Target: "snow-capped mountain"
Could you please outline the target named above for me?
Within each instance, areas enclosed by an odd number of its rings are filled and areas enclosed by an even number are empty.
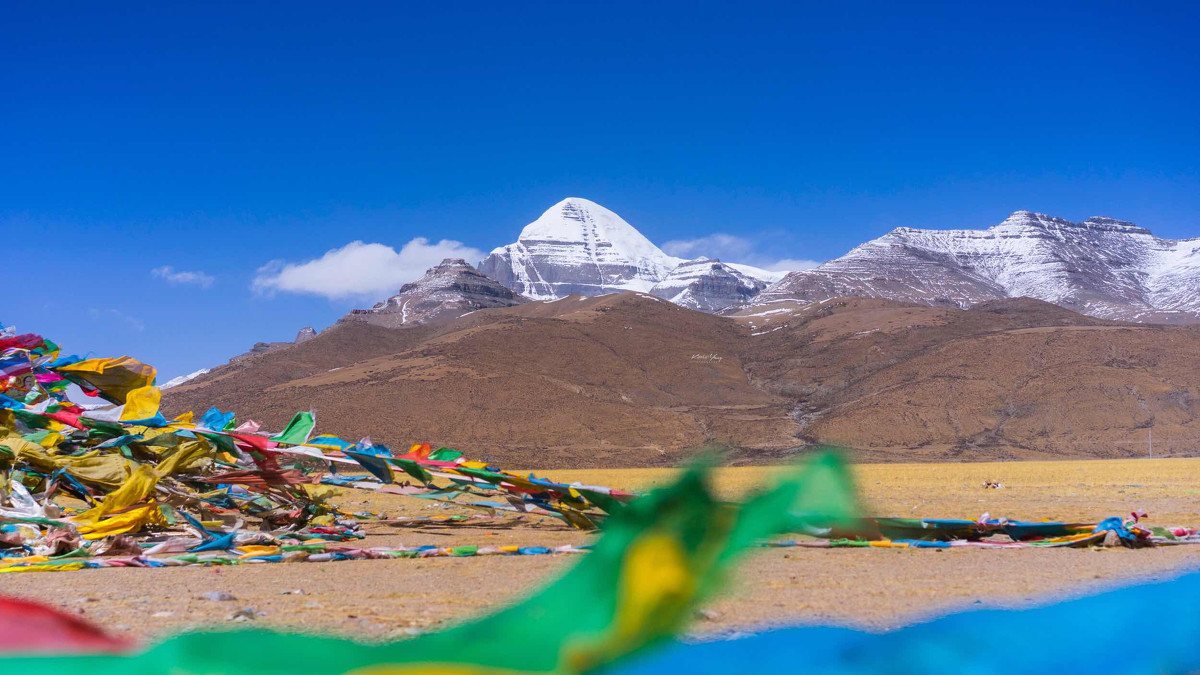
[[[518,305],[528,300],[478,271],[464,260],[447,258],[435,267],[428,269],[422,279],[403,285],[396,295],[365,310],[353,310],[346,319],[361,320],[390,327],[396,327],[407,324],[425,323],[438,319],[453,318],[475,310]]]
[[[1200,308],[1200,239],[1172,240],[1157,238],[1150,231],[1127,222],[1098,216],[1079,223],[1027,211],[1017,211],[1000,224],[985,230],[931,230],[899,228],[815,269],[793,272],[755,297],[752,306],[785,299],[813,302],[844,296],[878,297],[919,303],[967,306],[983,301],[1007,297],[1034,297],[1095,317],[1140,321],[1167,322],[1195,322]]]
[[[697,273],[690,261],[667,255],[631,225],[609,209],[585,199],[573,197],[560,201],[523,229],[516,242],[497,248],[479,264],[479,271],[531,299],[550,300],[573,294],[591,296],[625,291],[652,292],[661,297],[675,289],[672,298],[697,279],[679,283]],[[753,281],[771,283],[782,275],[745,265],[722,263],[722,271],[736,275],[747,288],[757,286]],[[697,286],[687,300],[697,306],[721,306],[732,290],[717,284],[711,286],[720,297],[709,299],[701,297],[708,286]],[[677,277],[673,274],[682,265],[688,265]],[[668,284],[657,291],[653,291],[661,284]]]
[[[617,214],[593,202],[579,198],[567,198],[554,205],[522,230],[516,242],[493,250],[478,266],[481,272],[529,298],[543,300],[559,298],[571,294],[594,295],[630,290],[647,292],[683,260],[667,255]]]
[[[739,266],[729,265],[718,260],[703,258],[682,262],[663,279],[650,289],[651,294],[687,308],[710,312],[716,312],[733,305],[745,303],[768,286],[768,282],[751,276],[740,270]]]

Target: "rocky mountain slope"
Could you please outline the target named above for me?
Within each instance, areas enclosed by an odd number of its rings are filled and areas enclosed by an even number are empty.
[[[397,294],[366,310],[354,310],[344,320],[356,320],[386,327],[398,327],[403,325],[449,319],[482,309],[515,306],[529,300],[487,277],[461,259],[445,259],[438,265],[427,270],[421,279],[404,285]]]
[[[695,260],[682,262],[663,279],[649,289],[651,294],[687,308],[708,312],[716,312],[732,306],[746,303],[768,286],[767,282],[744,273],[735,267],[709,258],[699,258]]]
[[[1017,211],[999,225],[985,230],[930,230],[899,228],[812,270],[794,272],[755,297],[751,304],[761,306],[784,299],[812,302],[847,296],[884,298],[931,305],[968,306],[980,302],[1009,297],[1032,297],[1092,316],[1143,322],[1189,323],[1200,315],[1200,239],[1172,240],[1158,238],[1145,229],[1124,221],[1095,217],[1078,223],[1026,211]]]
[[[280,341],[276,342],[257,342],[247,351],[230,359],[230,363],[258,357],[267,353],[305,342],[315,337],[318,333],[313,327],[304,327],[298,331],[296,338],[293,342]],[[183,383],[201,374],[207,373],[210,369],[204,369],[191,374],[183,376],[182,381],[179,377],[171,380],[173,386]]]
[[[172,413],[214,404],[280,428],[296,409],[316,409],[323,429],[397,445],[428,439],[512,465],[533,467],[640,466],[678,462],[688,451],[709,442],[730,444],[736,461],[775,461],[815,442],[850,446],[859,458],[879,461],[1139,456],[1147,429],[1153,428],[1156,454],[1194,453],[1200,400],[1200,327],[1132,324],[1091,318],[1029,298],[990,301],[968,310],[873,299],[837,299],[813,305],[784,300],[725,317],[689,310],[648,295],[626,293],[593,298],[577,296],[480,311],[444,321],[389,328],[358,321],[342,322],[305,342],[216,369],[164,392],[165,409]]]
[[[482,273],[520,294],[533,299],[550,300],[573,294],[593,296],[626,291],[650,292],[658,285],[666,283],[678,293],[693,282],[698,268],[694,264],[705,260],[688,261],[667,255],[631,225],[609,209],[585,199],[568,198],[554,205],[522,230],[516,242],[497,248],[478,265]],[[689,308],[726,307],[728,297],[738,291],[714,279],[710,284],[696,285],[687,296]],[[745,265],[726,265],[720,272],[723,276],[733,274],[744,288],[760,289],[783,275]],[[686,275],[694,277],[684,284],[677,283]],[[707,298],[704,292],[711,287],[715,297]],[[681,264],[689,267],[677,272]]]

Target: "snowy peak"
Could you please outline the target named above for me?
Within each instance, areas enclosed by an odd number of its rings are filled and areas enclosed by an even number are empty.
[[[1123,232],[1142,235],[1153,236],[1149,230],[1135,225],[1127,221],[1099,216],[1093,216],[1085,220],[1082,225],[1091,229],[1116,232]]]
[[[767,282],[749,275],[716,259],[702,258],[681,263],[650,290],[651,294],[687,308],[710,312],[716,312],[734,305],[747,302],[767,286]]]
[[[524,227],[517,240],[525,245],[550,244],[581,245],[588,251],[602,258],[617,255],[630,260],[643,260],[660,263],[671,259],[631,225],[611,210],[586,199],[572,197],[563,200],[549,208],[537,220]]]
[[[681,261],[667,255],[629,224],[609,209],[583,198],[567,198],[554,205],[522,230],[516,242],[496,249],[480,264],[480,271],[513,290],[534,299],[555,299],[571,294],[594,295],[630,290],[646,292]]]
[[[697,264],[708,259],[689,261],[668,255],[613,211],[587,199],[572,197],[558,202],[522,230],[516,242],[495,249],[478,265],[481,272],[520,294],[539,300],[553,300],[573,294],[593,296],[624,291],[651,293],[668,299],[676,297],[691,285],[696,284],[680,301],[687,306],[714,311],[724,307],[735,296],[746,299],[768,284],[779,280],[784,275],[749,266],[711,261],[718,266]]]
[[[932,230],[900,227],[812,270],[793,273],[758,296],[754,304],[785,299],[813,302],[840,296],[876,297],[935,305],[969,306],[984,301],[1010,297],[1029,297],[1051,302],[1082,313],[1103,318],[1143,321],[1194,321],[1200,308],[1196,293],[1200,286],[1198,240],[1175,241],[1157,238],[1150,231],[1125,221],[1095,216],[1079,223],[1029,211],[1017,211],[995,227],[979,230]]]
[[[1079,225],[1065,219],[1026,210],[1020,210],[1014,212],[997,226],[990,228],[991,230],[1012,229],[1032,228],[1053,229]]]
[[[454,318],[475,310],[518,305],[528,300],[482,274],[463,259],[444,259],[440,264],[427,270],[422,279],[403,285],[396,295],[365,310],[354,310],[343,320],[359,320],[389,327],[397,327],[408,324],[427,323],[436,320]]]
[[[1128,233],[1149,235],[1150,231],[1137,226],[1129,222],[1111,218],[1099,216],[1090,217],[1081,222],[1075,222],[1065,219],[1025,210],[1015,212],[999,225],[992,228],[988,231],[1017,230],[1024,228],[1035,228],[1045,230],[1056,230],[1069,229],[1100,232],[1109,232]]]

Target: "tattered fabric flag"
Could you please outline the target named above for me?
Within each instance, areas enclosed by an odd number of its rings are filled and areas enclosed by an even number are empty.
[[[354,448],[355,444],[349,442],[332,435],[321,435],[316,437],[310,438],[306,445],[319,448],[328,451],[345,451],[343,450]]]
[[[132,646],[128,641],[107,635],[103,630],[77,617],[40,604],[15,598],[0,598],[0,651],[7,653],[33,654],[40,653],[47,654],[101,652],[115,653],[127,650]]]
[[[78,529],[84,539],[93,540],[115,535],[138,531],[147,524],[165,525],[166,521],[158,505],[152,502],[144,506],[138,506],[87,525],[80,525]]]
[[[235,416],[233,412],[226,412],[222,413],[218,408],[212,407],[202,415],[197,426],[214,431],[222,431],[226,429],[230,423],[234,421]]]
[[[281,444],[302,445],[307,442],[315,426],[315,415],[311,412],[298,412],[279,435],[272,437],[271,440]]]
[[[4,337],[0,337],[0,351],[11,349],[33,350],[46,342],[40,335],[30,333]]]
[[[398,466],[407,474],[427,485],[432,483],[433,477],[431,473],[427,470],[418,462],[402,458],[387,458],[385,461],[392,463]]]
[[[139,465],[125,483],[120,487],[107,495],[99,505],[91,509],[78,514],[71,520],[82,525],[92,525],[104,517],[127,509],[153,495],[160,476],[148,465]]]
[[[29,358],[24,353],[16,356],[0,359],[0,376],[5,378],[13,376],[18,376],[33,371],[33,366]]]
[[[167,422],[159,413],[161,397],[161,390],[157,387],[150,385],[132,390],[127,394],[123,410],[120,416],[120,421],[129,424],[145,424],[149,426],[165,426]]]
[[[156,371],[154,367],[127,356],[106,359],[90,359],[56,367],[56,371],[84,388],[98,390],[101,396],[114,403],[124,404],[129,394],[135,390],[154,384]]]
[[[385,459],[379,456],[350,451],[345,451],[346,455],[360,464],[360,465],[383,483],[389,484],[394,482],[394,476],[391,467]]]

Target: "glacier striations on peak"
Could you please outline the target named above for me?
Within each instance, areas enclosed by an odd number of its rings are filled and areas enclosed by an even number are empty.
[[[573,294],[594,295],[630,290],[645,292],[683,261],[666,254],[614,212],[589,200],[571,197],[560,201],[523,229],[516,242],[496,249],[478,265],[481,272],[519,293],[533,299],[553,299]]]

